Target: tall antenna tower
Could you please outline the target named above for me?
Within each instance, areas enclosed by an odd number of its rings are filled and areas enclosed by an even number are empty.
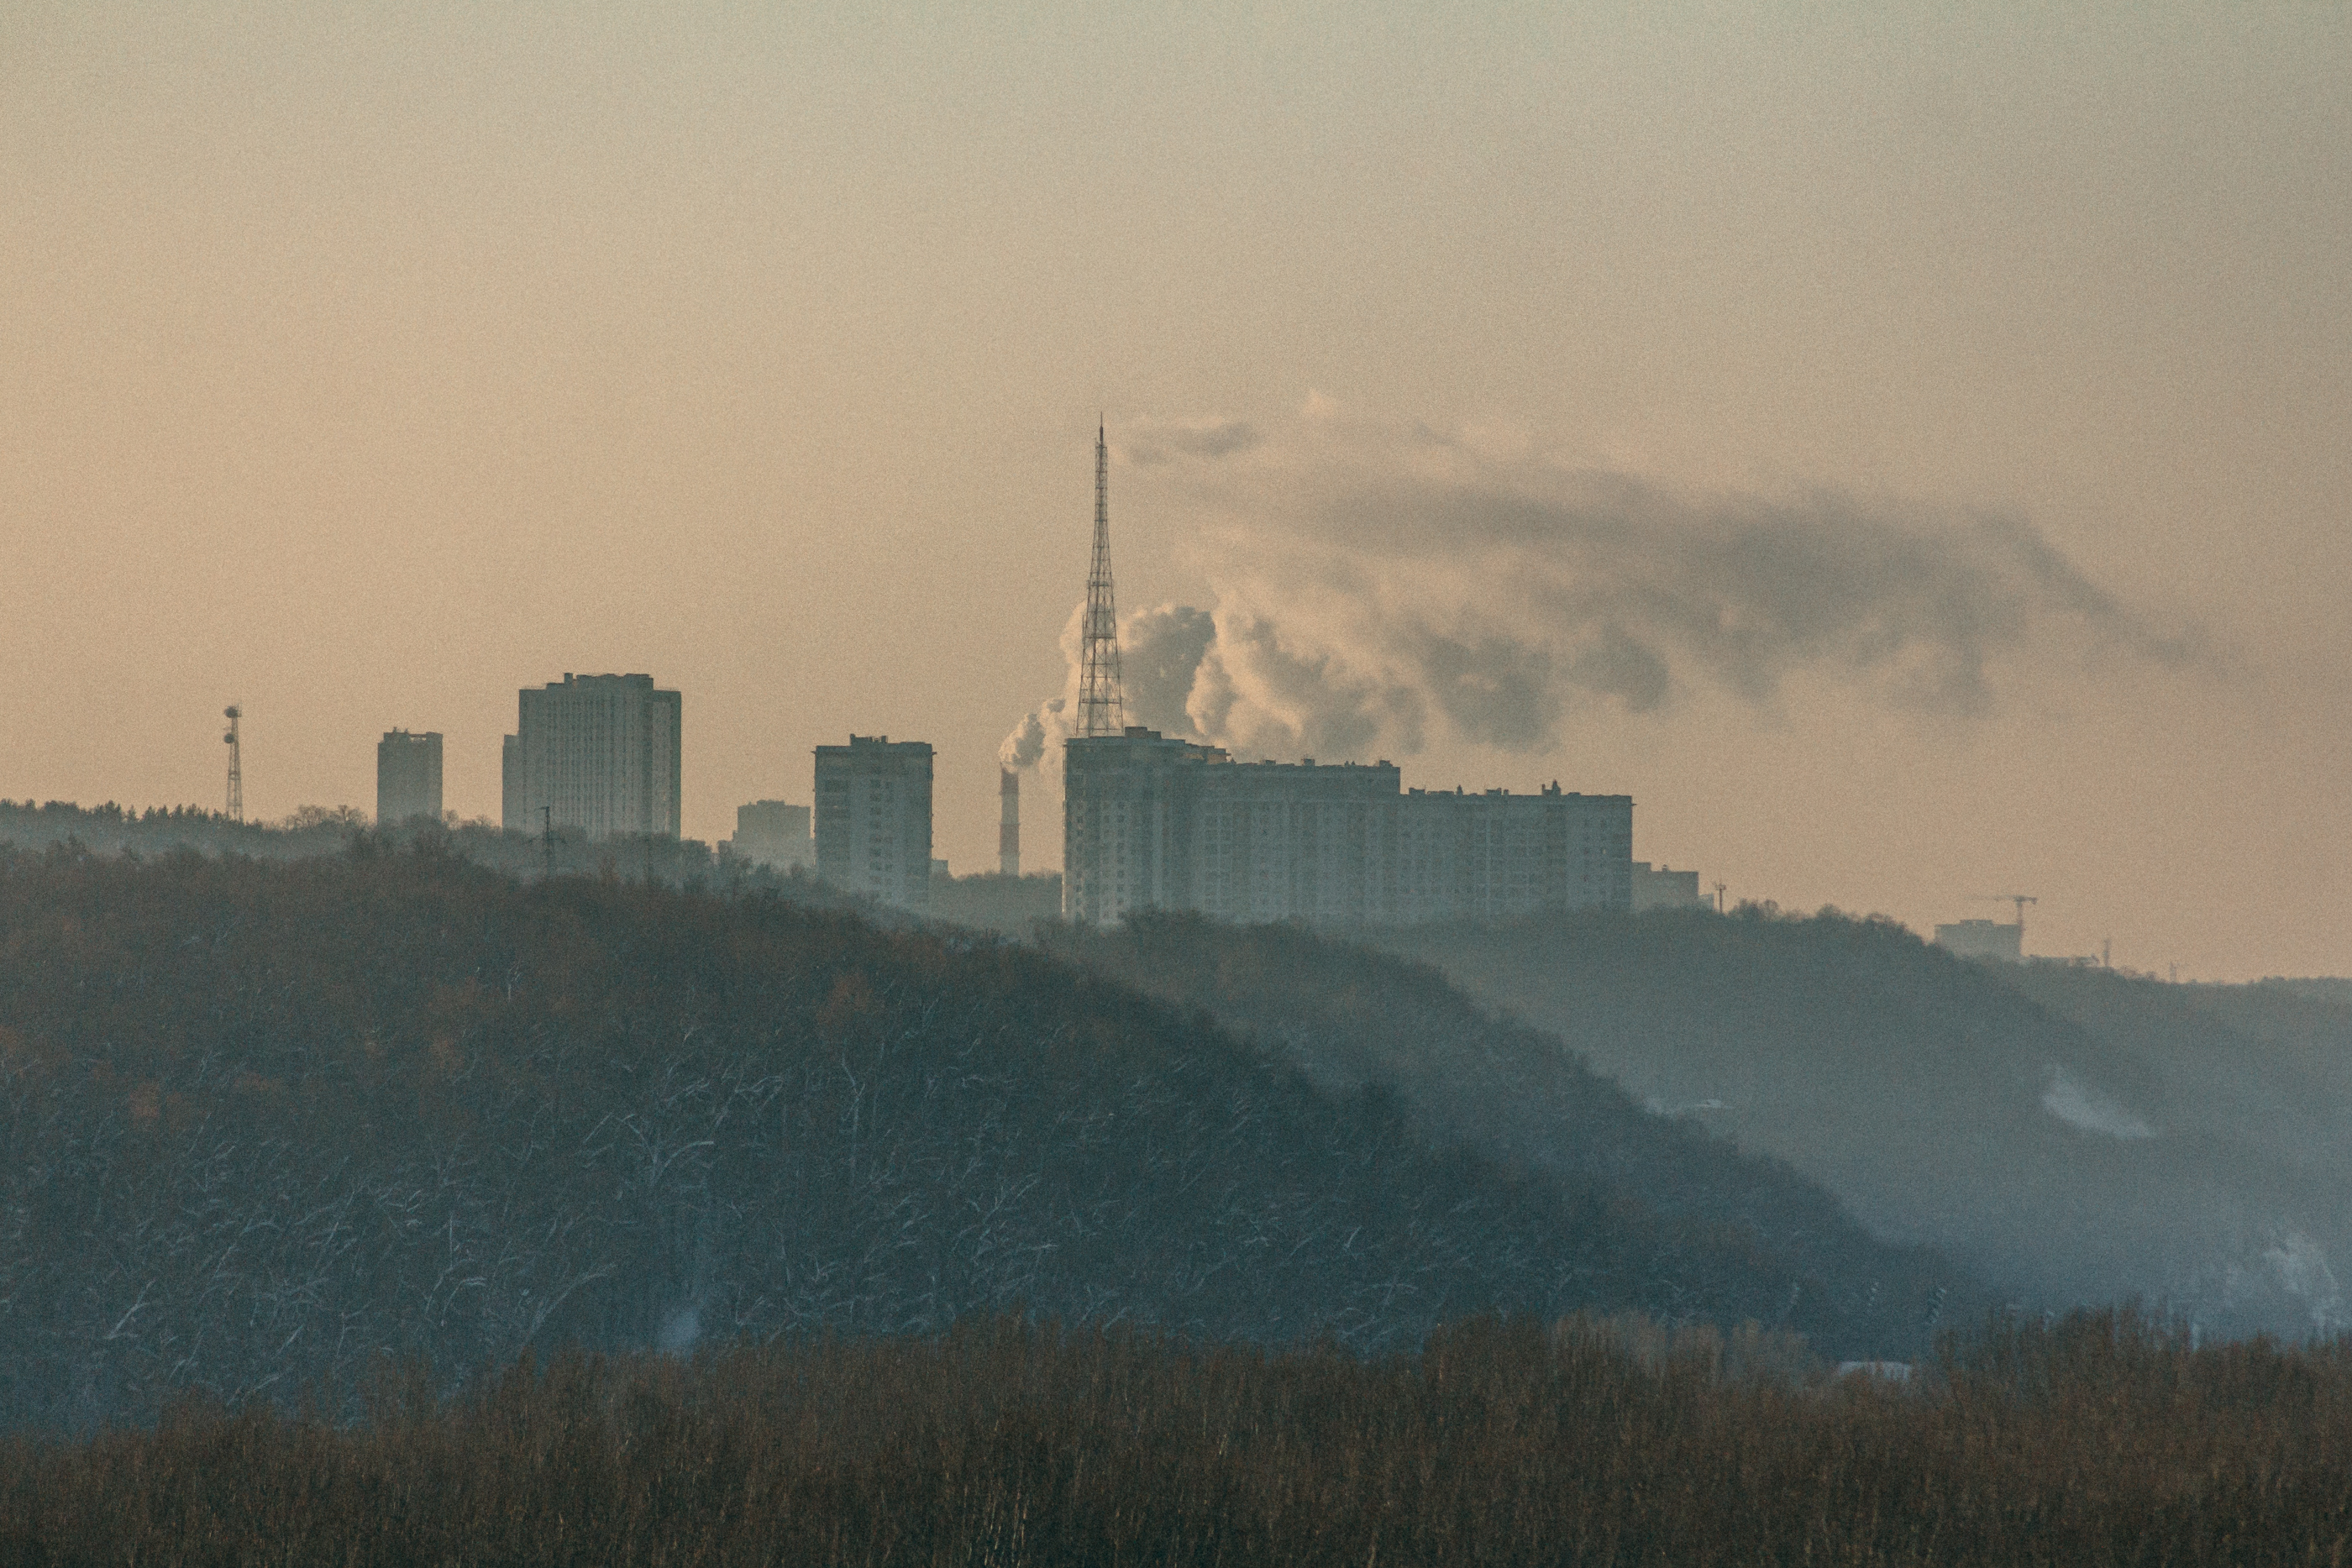
[[[222,738],[229,748],[226,779],[226,814],[234,822],[242,822],[241,738],[240,734],[241,706],[233,703],[223,711],[229,727]]]
[[[1096,494],[1093,551],[1088,580],[1083,639],[1078,734],[1085,737],[1120,735],[1124,727],[1122,685],[1109,544],[1108,509],[1108,452],[1104,428],[1099,423],[1096,454]]]

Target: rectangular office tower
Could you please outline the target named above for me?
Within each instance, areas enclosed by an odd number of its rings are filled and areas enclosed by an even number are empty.
[[[814,747],[816,873],[837,888],[866,894],[884,904],[912,909],[929,908],[931,871],[932,748],[927,742],[891,743],[887,737],[852,737],[847,745]]]
[[[505,737],[502,763],[504,826],[510,831],[538,832],[544,824],[583,830],[593,839],[619,835],[677,837],[680,831],[681,694],[656,688],[650,674],[565,675],[561,682],[519,691],[518,733]]]
[[[417,734],[396,728],[382,735],[377,758],[377,823],[381,826],[395,825],[421,817],[438,822],[443,812],[443,736],[435,732]]]
[[[1632,903],[1632,799],[1563,793],[1556,783],[1536,794],[1404,791],[1394,764],[1234,763],[1223,751],[1132,726],[1120,737],[1072,737],[1065,748],[1065,915],[1076,924],[1111,925],[1141,909],[1187,910],[1244,923],[1298,920],[1328,925],[1397,925],[1582,908],[1629,910]]]

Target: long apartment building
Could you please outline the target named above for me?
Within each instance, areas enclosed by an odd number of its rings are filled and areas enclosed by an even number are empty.
[[[933,749],[927,742],[890,742],[887,737],[852,737],[847,745],[814,747],[814,836],[817,876],[836,887],[870,896],[882,903],[913,910],[929,908],[931,872]]]
[[[519,691],[518,732],[505,737],[502,759],[503,824],[508,830],[536,833],[544,826],[583,830],[589,837],[680,835],[681,694],[656,686],[649,674],[577,675],[567,673],[561,682]]]
[[[1190,910],[1246,924],[1295,919],[1321,924],[1397,925],[1582,908],[1631,909],[1632,798],[1563,793],[1556,783],[1536,794],[1405,791],[1395,764],[1234,763],[1224,751],[1132,726],[1118,737],[1074,737],[1065,744],[1065,916],[1076,924],[1110,925],[1143,909]]]

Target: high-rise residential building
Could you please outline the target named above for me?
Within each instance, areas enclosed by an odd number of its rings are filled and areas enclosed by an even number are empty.
[[[510,830],[536,833],[543,825],[583,830],[590,838],[646,835],[677,837],[680,833],[681,700],[679,692],[656,688],[649,674],[581,675],[566,674],[561,682],[519,691],[518,732],[506,737],[502,759],[504,825]]]
[[[1065,749],[1065,916],[1079,924],[1109,925],[1144,909],[1190,910],[1242,922],[1297,920],[1339,925],[1391,925],[1584,908],[1624,910],[1632,907],[1632,799],[1562,792],[1557,783],[1534,795],[1403,790],[1394,764],[1234,763],[1224,751],[1129,726],[1122,736],[1071,737]]]
[[[776,800],[761,800],[739,807],[736,831],[728,847],[731,855],[743,862],[780,872],[812,867],[814,861],[810,807]]]
[[[537,831],[538,824],[527,821],[527,778],[520,736],[509,735],[503,737],[501,752],[502,807],[502,826],[509,831]]]
[[[890,742],[887,737],[864,737],[852,736],[847,745],[814,747],[816,873],[835,887],[869,895],[881,903],[911,909],[928,908],[932,869],[931,848],[933,750],[927,742]]]
[[[377,824],[394,825],[421,817],[439,821],[443,810],[443,736],[437,732],[414,733],[396,728],[383,733],[377,750]]]

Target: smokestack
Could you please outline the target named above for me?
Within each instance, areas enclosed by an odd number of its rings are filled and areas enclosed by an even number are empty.
[[[1001,768],[1000,871],[1007,877],[1020,876],[1019,819],[1019,775],[1013,768]]]

